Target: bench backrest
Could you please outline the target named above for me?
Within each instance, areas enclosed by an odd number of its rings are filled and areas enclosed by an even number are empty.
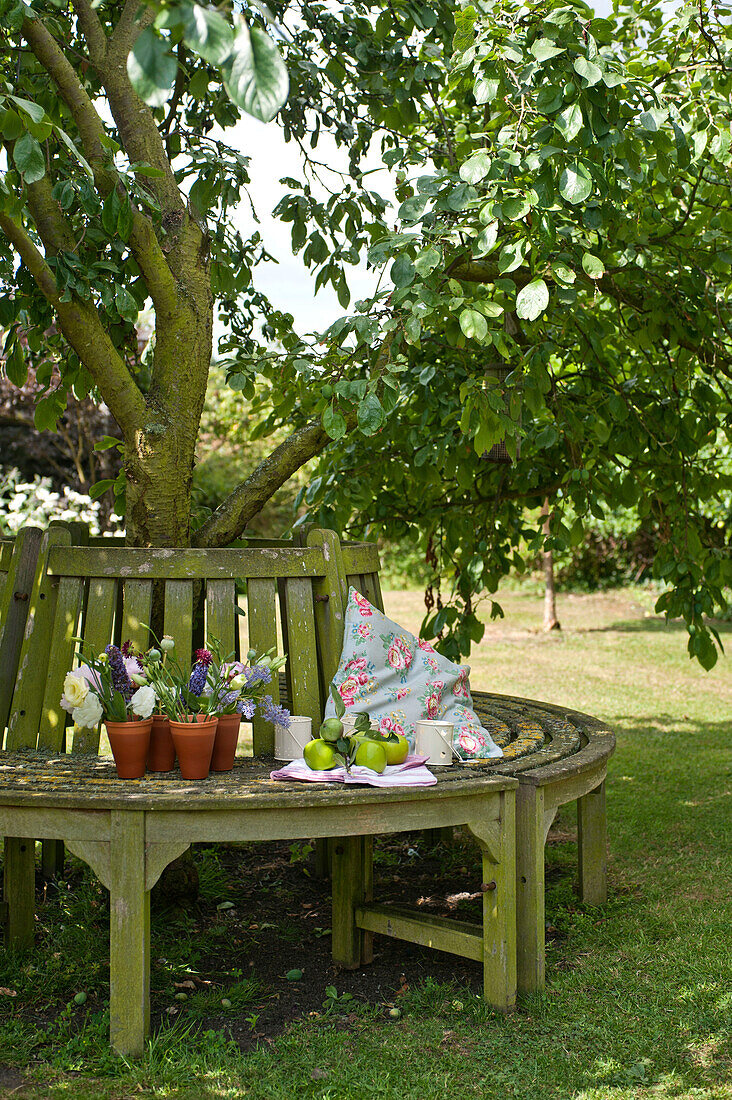
[[[15,538],[4,540],[0,546],[0,743],[8,719],[26,623],[29,611],[31,592],[42,546],[43,532],[39,528],[28,526],[20,530]]]
[[[237,651],[236,579],[246,582],[246,597],[239,596],[238,603],[246,605],[250,646],[260,652],[277,646],[276,606],[280,602],[289,700],[295,713],[311,716],[316,729],[323,712],[324,692],[339,660],[343,627],[342,578],[338,576],[339,544],[334,532],[312,530],[305,546],[210,549],[134,549],[117,546],[74,546],[69,532],[59,527],[44,533],[44,556],[36,573],[8,726],[7,749],[36,748],[54,752],[65,751],[67,717],[59,703],[66,673],[73,667],[78,636],[99,651],[110,642],[129,640],[147,649],[154,601],[162,601],[162,631],[175,638],[177,654],[188,656],[192,651],[194,610],[202,608],[206,635],[219,638],[226,651]],[[259,718],[253,728],[255,754],[273,751],[273,728]],[[98,732],[77,730],[70,748],[74,752],[98,752]],[[279,688],[273,681],[272,694],[276,700]]]

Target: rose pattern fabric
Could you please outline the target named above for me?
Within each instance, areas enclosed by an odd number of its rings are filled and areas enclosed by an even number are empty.
[[[385,616],[351,587],[346,611],[343,652],[333,683],[348,711],[365,711],[379,728],[406,735],[413,744],[416,721],[425,718],[450,722],[454,725],[454,743],[457,754],[464,759],[479,759],[499,757],[503,754],[482,727],[472,707],[469,686],[469,666],[455,664],[439,654],[429,642],[417,638]],[[325,713],[326,718],[335,714],[334,701],[329,697]]]

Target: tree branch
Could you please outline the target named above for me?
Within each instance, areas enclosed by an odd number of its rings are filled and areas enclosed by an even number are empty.
[[[198,546],[225,546],[239,535],[253,516],[258,513],[276,490],[280,487],[300,468],[325,449],[331,441],[318,417],[298,429],[260,463],[249,477],[239,485],[195,534],[192,541]]]
[[[35,56],[52,78],[70,111],[78,129],[84,152],[93,172],[96,186],[103,198],[116,186],[122,195],[126,193],[116,172],[108,167],[108,158],[103,145],[105,134],[103,123],[76,72],[51,34],[39,19],[26,20],[23,26],[23,32]],[[133,223],[130,238],[130,248],[142,271],[158,315],[170,316],[178,305],[176,284],[151,222],[133,202],[132,207]]]
[[[46,299],[56,312],[62,333],[88,370],[120,428],[133,430],[142,423],[146,410],[144,398],[105,330],[93,305],[74,299],[68,302],[62,301],[52,272],[43,256],[23,227],[6,213],[0,211],[0,228],[15,249]]]
[[[88,46],[90,59],[97,71],[103,64],[107,46],[107,37],[96,11],[88,0],[72,0],[73,7],[76,12],[78,22]]]

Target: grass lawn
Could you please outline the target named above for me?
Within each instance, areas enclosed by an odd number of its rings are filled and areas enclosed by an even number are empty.
[[[319,888],[307,874],[306,850],[284,845],[284,853],[252,848],[241,856],[257,879],[258,896],[210,850],[201,852],[202,900],[193,912],[153,915],[153,1006],[157,1030],[145,1059],[129,1065],[106,1050],[106,895],[81,865],[72,863],[72,890],[49,891],[39,904],[38,950],[25,960],[0,952],[0,1096],[24,1098],[121,1098],[145,1096],[217,1100],[239,1097],[339,1099],[344,1098],[582,1100],[719,1100],[732,1097],[730,1022],[732,1018],[732,786],[731,781],[732,675],[724,659],[707,675],[686,656],[684,631],[649,618],[647,596],[628,591],[559,598],[562,633],[541,634],[541,597],[520,590],[501,597],[507,619],[491,624],[471,660],[475,687],[569,704],[605,719],[619,736],[608,782],[610,848],[608,904],[600,910],[582,909],[574,893],[575,823],[572,811],[556,819],[548,850],[547,896],[548,948],[546,993],[524,1000],[508,1019],[486,1011],[478,997],[480,967],[378,940],[391,984],[380,986],[363,973],[336,973],[327,966],[327,912],[309,923],[306,943],[299,929],[320,904]],[[401,891],[446,890],[451,875],[461,879],[472,856],[460,839],[452,848],[426,852],[423,837],[384,846],[377,867]],[[421,596],[410,592],[386,594],[387,613],[414,630],[422,618]],[[293,959],[305,971],[296,996],[285,974]],[[277,978],[264,968],[265,944],[279,953]],[[399,1019],[389,1018],[389,1006],[399,1006]]]

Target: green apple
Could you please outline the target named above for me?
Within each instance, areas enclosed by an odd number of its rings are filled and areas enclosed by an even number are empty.
[[[356,752],[355,761],[356,765],[367,767],[380,774],[384,771],[387,765],[386,746],[370,739],[366,739],[361,742]]]
[[[387,766],[402,764],[407,758],[409,751],[409,744],[406,737],[397,734],[397,742],[384,741],[383,746],[386,752]]]
[[[332,769],[336,766],[335,755],[335,751],[333,747],[321,738],[310,740],[304,747],[303,753],[306,764],[314,771],[323,771]]]
[[[344,725],[337,717],[330,717],[323,722],[320,728],[320,738],[328,742],[334,743],[343,735]]]

